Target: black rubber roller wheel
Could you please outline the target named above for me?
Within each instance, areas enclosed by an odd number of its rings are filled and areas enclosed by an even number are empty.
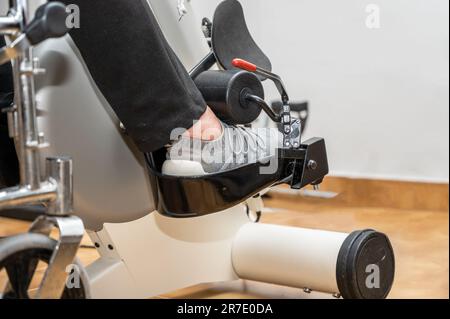
[[[393,248],[388,237],[384,234],[371,230],[353,232],[345,241],[340,251],[337,266],[337,280],[339,289],[343,298],[348,299],[386,299],[393,285],[395,274],[395,260]]]
[[[30,299],[30,285],[36,272],[37,265],[41,262],[48,265],[57,243],[56,241],[44,235],[27,233],[21,235],[5,238],[0,240],[0,274],[5,273],[9,282],[11,289],[2,296],[4,291],[0,290],[0,298],[7,299]],[[60,299],[86,299],[90,297],[89,292],[89,282],[84,268],[78,260],[75,260],[70,278],[74,278],[77,274],[79,277],[79,286],[75,288],[68,288],[67,285]],[[5,278],[1,278],[0,278],[3,283]],[[79,273],[74,274],[75,270]],[[1,285],[0,289],[5,288]]]
[[[201,73],[195,80],[195,83],[202,95],[208,105],[219,118],[224,122],[231,125],[245,125],[254,122],[262,112],[262,108],[256,103],[245,99],[246,95],[254,95],[264,99],[264,89],[262,84],[256,75],[245,71],[221,71],[212,70]]]

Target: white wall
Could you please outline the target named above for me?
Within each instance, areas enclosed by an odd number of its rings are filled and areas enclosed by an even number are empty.
[[[310,99],[312,108],[311,121],[307,136],[324,136],[327,140],[331,167],[334,175],[410,180],[441,181],[449,182],[449,99],[448,0],[442,0],[264,0],[241,0],[246,11],[248,22],[258,43],[272,60],[275,71],[283,76],[293,99]],[[369,29],[366,25],[366,5],[371,3],[378,4],[381,9],[381,29]],[[200,19],[204,16],[212,17],[213,11],[219,0],[191,0],[195,15]]]
[[[411,180],[440,181],[448,182],[449,172],[449,82],[448,69],[449,65],[448,0],[241,0],[245,9],[249,26],[259,44],[272,60],[275,71],[283,76],[293,99],[307,99],[311,101],[312,113],[307,136],[322,136],[327,139],[331,168],[334,175]],[[215,7],[221,0],[190,0],[193,9],[189,14],[199,21],[205,16],[212,17]],[[375,30],[366,28],[366,6],[371,3],[378,4],[381,9],[381,28]],[[0,7],[4,7],[8,1],[0,0]],[[175,0],[152,0],[162,2]]]

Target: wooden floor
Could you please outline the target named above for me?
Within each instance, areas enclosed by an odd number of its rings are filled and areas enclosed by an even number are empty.
[[[370,227],[388,234],[393,244],[396,254],[397,267],[395,283],[390,298],[449,298],[449,211],[410,210],[376,207],[352,207],[344,205],[335,205],[332,201],[295,198],[289,197],[266,199],[266,205],[269,209],[263,218],[263,222],[276,224],[337,231],[349,232]],[[241,298],[297,296],[291,292],[286,294],[277,287],[268,286],[250,290],[247,283],[234,283],[233,285],[227,284],[203,285],[164,295],[160,298]],[[0,218],[0,236],[6,236],[26,231],[29,224]],[[91,248],[85,248],[80,250],[79,257],[87,265],[97,258],[97,252]],[[298,298],[309,297],[298,291]],[[87,238],[84,244],[91,245]],[[0,285],[2,279],[0,273]]]

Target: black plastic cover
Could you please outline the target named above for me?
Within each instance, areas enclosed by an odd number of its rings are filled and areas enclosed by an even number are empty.
[[[353,232],[345,241],[339,253],[337,267],[337,282],[341,295],[346,299],[386,299],[391,289],[394,281],[395,273],[395,258],[393,249],[389,239],[386,235],[372,230],[366,230]]]
[[[50,2],[52,3],[47,3],[39,7],[36,12],[33,21],[25,28],[25,34],[32,45],[36,45],[50,38],[58,38],[63,36],[69,32],[66,21],[68,16],[65,5],[59,2]]]
[[[261,174],[261,170],[265,165],[261,163],[257,163],[249,165],[233,170],[211,175],[188,177],[169,176],[161,173],[161,166],[165,159],[164,155],[166,151],[160,151],[146,156],[157,211],[161,214],[169,217],[178,218],[189,218],[202,216],[223,211],[236,206],[283,179],[285,175],[285,166],[283,162],[279,163],[277,170],[272,174]]]
[[[166,159],[166,149],[145,155],[157,211],[163,215],[175,218],[191,218],[220,212],[238,205],[268,188],[275,185],[286,183],[292,183],[292,188],[302,188],[317,181],[321,181],[328,173],[328,165],[324,139],[314,138],[304,142],[300,148],[295,150],[279,149],[278,154],[270,163],[254,163],[236,169],[209,175],[188,177],[172,176],[162,174],[162,166]],[[315,169],[305,168],[312,159],[316,162]]]

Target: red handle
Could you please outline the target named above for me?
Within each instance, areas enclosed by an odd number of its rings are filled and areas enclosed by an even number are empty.
[[[232,61],[233,66],[237,68],[245,70],[251,72],[256,72],[257,70],[257,66],[247,61],[242,59],[237,58]]]

